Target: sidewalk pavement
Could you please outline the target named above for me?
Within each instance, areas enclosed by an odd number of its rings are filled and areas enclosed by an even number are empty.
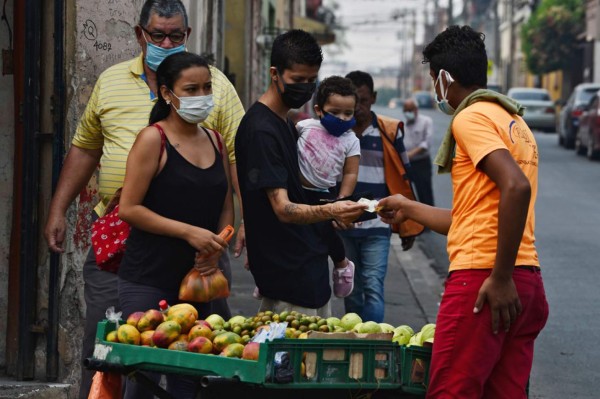
[[[402,251],[400,240],[395,234],[391,242],[388,267],[385,283],[385,312],[384,321],[395,326],[405,324],[409,325],[415,329],[420,329],[424,324],[435,323],[440,296],[443,289],[443,279],[433,268],[433,261],[427,257],[422,249],[424,241],[419,237],[410,251]],[[228,300],[233,315],[240,314],[246,316],[254,315],[258,310],[260,302],[252,296],[255,285],[251,273],[243,267],[244,255],[237,259],[231,256],[233,282],[230,296]],[[333,316],[340,317],[345,313],[343,300],[332,296],[331,304]],[[424,234],[436,234],[430,232]]]

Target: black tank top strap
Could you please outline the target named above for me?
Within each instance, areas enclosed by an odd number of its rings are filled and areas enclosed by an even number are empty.
[[[216,139],[218,143],[218,150],[217,147],[215,145],[210,133],[209,132],[207,129],[201,126],[202,129],[207,135],[212,144],[214,149],[221,155],[222,155],[223,146],[218,133],[214,131]]]

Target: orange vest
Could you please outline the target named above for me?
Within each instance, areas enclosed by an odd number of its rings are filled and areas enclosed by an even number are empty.
[[[409,177],[407,175],[405,165],[394,144],[398,130],[404,133],[403,124],[401,121],[383,116],[377,115],[377,123],[382,138],[384,162],[384,169],[386,185],[391,195],[400,194],[414,201],[415,197]],[[392,224],[391,228],[394,233],[398,233],[401,238],[413,237],[422,233],[425,227],[409,219],[399,224]]]

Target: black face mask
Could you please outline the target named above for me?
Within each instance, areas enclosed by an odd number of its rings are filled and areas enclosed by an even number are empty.
[[[284,104],[288,107],[292,109],[299,108],[311,99],[314,92],[316,88],[316,83],[302,83],[286,84],[280,76],[280,78],[284,88],[284,92],[281,92],[278,84],[276,84],[277,90],[281,97]]]

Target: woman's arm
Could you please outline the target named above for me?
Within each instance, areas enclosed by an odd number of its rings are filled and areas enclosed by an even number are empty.
[[[152,179],[156,174],[159,167],[159,155],[161,144],[161,138],[157,129],[153,127],[147,127],[140,132],[128,156],[124,183],[120,201],[119,217],[133,226],[148,232],[183,239],[198,251],[202,253],[209,253],[221,250],[227,244],[224,240],[208,230],[160,216],[146,207],[142,203]],[[164,153],[161,161],[166,161]]]

